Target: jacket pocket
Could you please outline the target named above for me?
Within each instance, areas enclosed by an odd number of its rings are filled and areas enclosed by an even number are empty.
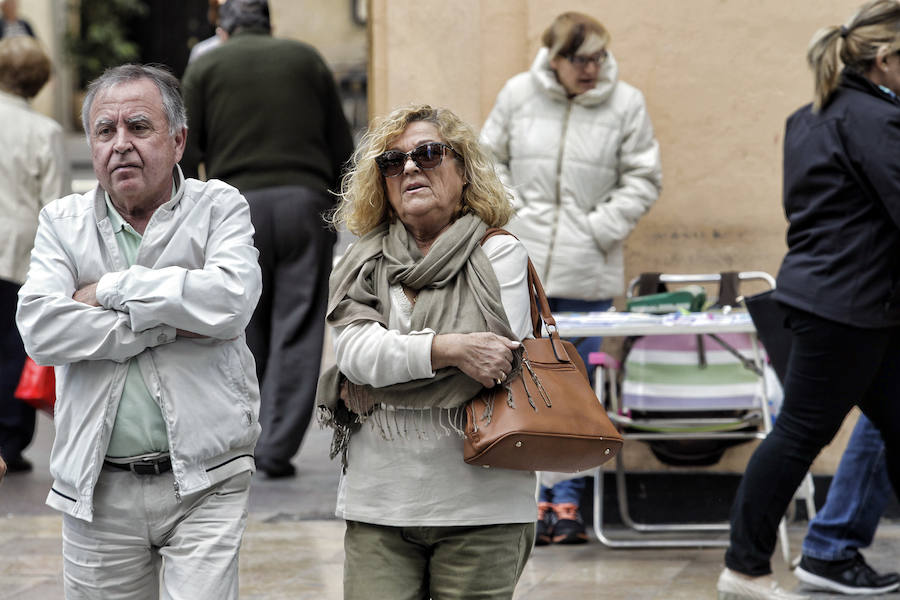
[[[259,427],[257,422],[258,398],[240,376],[236,354],[231,342],[218,342],[201,344],[188,340],[182,340],[156,348],[154,352],[161,382],[163,399],[173,412],[169,445],[183,456],[195,461],[203,461],[233,449],[251,445],[258,435]]]
[[[247,378],[247,374],[239,354],[237,350],[232,343],[227,343],[224,348],[226,360],[223,363],[225,371],[225,375],[235,393],[243,413],[243,423],[246,427],[252,425],[258,418],[251,406],[249,388]]]

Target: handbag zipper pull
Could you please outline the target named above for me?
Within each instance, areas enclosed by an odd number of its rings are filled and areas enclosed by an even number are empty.
[[[534,371],[528,359],[523,359],[523,363],[529,372],[537,388],[547,407],[552,407],[551,401],[538,376]],[[528,395],[529,401],[534,409],[537,410],[537,408],[532,400],[530,392]],[[527,393],[527,385],[526,388]]]

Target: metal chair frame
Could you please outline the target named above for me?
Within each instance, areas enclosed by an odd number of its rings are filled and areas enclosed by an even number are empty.
[[[621,406],[616,387],[615,365],[600,365],[596,366],[595,389],[600,399],[604,401],[604,370],[611,370],[608,401],[604,402],[611,420],[618,425],[626,440],[648,441],[666,439],[763,439],[773,429],[769,411],[760,345],[755,334],[751,334],[753,353],[752,361],[741,361],[760,376],[759,410],[750,411],[738,419],[716,418],[695,418],[633,419],[620,413]],[[611,537],[603,528],[603,469],[596,469],[594,480],[593,528],[598,541],[609,547],[623,548],[727,547],[729,541],[720,534],[729,530],[729,523],[643,523],[632,518],[627,497],[626,477],[623,455],[627,443],[615,458],[616,494],[620,516],[624,525],[641,535],[636,538]],[[662,274],[659,280],[664,283],[715,283],[721,280],[719,274],[678,275]],[[815,513],[813,498],[814,487],[811,476],[808,472],[795,497],[804,500],[810,519]],[[757,271],[739,273],[739,281],[761,280],[774,287],[775,281],[768,273]],[[790,563],[790,552],[786,523],[783,518],[779,526],[779,540],[785,561]],[[668,429],[674,431],[660,432],[647,431],[637,432],[624,430],[634,426],[650,429]],[[692,533],[689,537],[651,536],[661,534]],[[749,425],[757,426],[756,431],[735,431]],[[631,297],[638,280],[630,282],[628,296]],[[709,428],[709,431],[685,431],[699,427]],[[729,349],[725,342],[717,340],[724,348]],[[731,348],[731,353],[743,357],[737,351]]]

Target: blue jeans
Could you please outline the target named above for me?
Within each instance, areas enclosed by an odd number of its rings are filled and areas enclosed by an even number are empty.
[[[580,477],[559,482],[551,488],[541,486],[538,499],[543,502],[564,503],[573,503],[580,506],[580,498],[589,481],[590,477]],[[612,299],[605,299],[589,301],[585,300],[558,298],[547,298],[552,312],[600,312],[608,310],[612,305]],[[579,354],[588,370],[591,386],[594,380],[594,373],[588,362],[589,353],[599,351],[603,337],[588,337],[580,340],[576,345]]]
[[[853,558],[859,549],[871,545],[880,518],[893,492],[886,467],[885,448],[880,432],[864,415],[860,415],[829,489],[825,504],[810,523],[802,548],[803,554],[820,560],[833,561]]]
[[[539,493],[539,502],[551,502],[557,504],[572,503],[580,507],[582,494],[590,481],[591,477],[579,477],[577,478],[564,480],[557,483],[551,487],[541,485]]]

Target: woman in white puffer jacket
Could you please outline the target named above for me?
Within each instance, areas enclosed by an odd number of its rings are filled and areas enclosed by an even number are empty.
[[[611,307],[612,297],[624,293],[623,241],[656,200],[662,183],[659,150],[641,91],[618,79],[618,65],[607,48],[610,37],[604,26],[590,16],[569,11],[558,16],[542,36],[542,45],[529,71],[514,76],[504,86],[481,132],[480,141],[493,152],[499,176],[512,194],[516,215],[506,227],[524,243],[548,294],[552,311],[599,311]],[[537,543],[579,543],[587,540],[577,507],[584,480],[567,480],[542,491]],[[588,338],[579,344],[579,353],[587,364],[587,354],[598,349],[602,338]]]

